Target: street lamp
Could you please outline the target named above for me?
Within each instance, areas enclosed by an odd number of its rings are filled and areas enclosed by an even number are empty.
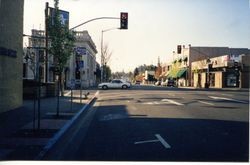
[[[101,39],[101,82],[106,79],[105,72],[106,69],[104,69],[104,65],[106,68],[106,62],[104,57],[103,46],[103,36],[104,32],[107,32],[113,30],[120,29],[118,28],[110,28],[108,29],[102,30]]]

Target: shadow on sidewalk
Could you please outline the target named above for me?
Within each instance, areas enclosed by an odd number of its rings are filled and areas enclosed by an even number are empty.
[[[0,160],[33,160],[39,153],[48,142],[60,129],[80,111],[83,106],[87,104],[92,99],[93,95],[92,93],[88,98],[83,99],[81,104],[79,97],[73,97],[71,105],[71,97],[60,97],[60,107],[59,116],[57,116],[57,97],[45,98],[41,99],[40,104],[40,120],[37,119],[38,112],[37,107],[34,112],[34,100],[24,100],[23,106],[0,114]],[[40,127],[38,130],[38,120],[39,122]]]

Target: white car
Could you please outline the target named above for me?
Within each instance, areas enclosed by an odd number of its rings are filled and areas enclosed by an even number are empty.
[[[117,79],[115,79],[110,82],[105,82],[98,85],[98,88],[102,89],[117,88],[126,89],[131,87],[131,84],[123,80]]]

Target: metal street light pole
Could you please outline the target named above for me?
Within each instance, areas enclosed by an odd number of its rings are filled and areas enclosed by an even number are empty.
[[[101,40],[101,82],[103,82],[103,78],[105,82],[106,76],[106,72],[105,74],[106,68],[106,64],[105,64],[106,62],[104,57],[103,46],[103,33],[106,32],[113,30],[119,29],[121,28],[116,28],[118,27],[114,28],[111,28],[103,30],[102,29]],[[105,65],[105,69],[104,68]]]

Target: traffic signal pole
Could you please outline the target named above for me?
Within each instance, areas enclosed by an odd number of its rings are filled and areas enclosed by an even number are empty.
[[[103,66],[104,68],[104,63],[103,46],[103,33],[111,30],[118,29],[128,29],[128,13],[126,13],[122,12],[121,14],[120,12],[120,17],[99,17],[91,19],[80,24],[69,29],[72,30],[73,30],[83,25],[96,20],[105,19],[120,19],[120,28],[112,28],[104,30],[102,30],[101,41],[101,82],[103,82],[103,80],[105,72]]]
[[[99,17],[97,18],[91,19],[78,25],[73,27],[74,28],[70,28],[70,30],[74,30],[74,29],[79,27],[85,24],[96,20],[105,19],[121,19],[118,17]]]

